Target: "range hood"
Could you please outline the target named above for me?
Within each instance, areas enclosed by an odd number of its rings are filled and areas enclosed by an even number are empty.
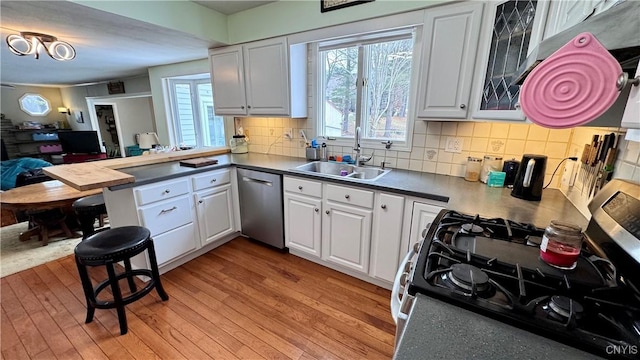
[[[630,77],[634,76],[635,69],[640,59],[640,1],[626,0],[599,14],[588,18],[582,22],[555,35],[543,41],[535,48],[518,69],[514,84],[522,84],[527,75],[540,63],[579,34],[585,32],[591,32],[620,63],[623,70],[629,72]]]

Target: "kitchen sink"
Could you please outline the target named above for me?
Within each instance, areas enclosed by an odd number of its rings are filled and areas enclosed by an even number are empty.
[[[342,163],[314,161],[297,167],[295,169],[300,171],[314,173],[343,178],[347,178],[368,181],[375,181],[392,170],[389,169],[384,169],[372,167],[360,167],[353,165]],[[347,175],[342,175],[345,171]]]

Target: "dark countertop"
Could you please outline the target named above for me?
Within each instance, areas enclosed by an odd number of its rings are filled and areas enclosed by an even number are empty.
[[[119,169],[119,171],[132,175],[137,179],[134,183],[115,186],[109,189],[115,190],[137,186],[231,166],[288,175],[296,176],[396,193],[443,202],[444,207],[466,213],[476,213],[486,217],[500,217],[521,222],[532,223],[539,227],[546,227],[551,220],[561,218],[565,221],[585,227],[588,221],[564,196],[559,190],[551,189],[544,190],[541,202],[527,201],[510,196],[511,190],[506,188],[491,188],[480,182],[469,182],[457,177],[395,169],[376,181],[363,181],[346,178],[339,178],[295,170],[294,167],[310,162],[302,158],[298,158],[254,153],[246,154],[227,154],[215,156],[219,164],[195,168],[180,166],[178,162],[173,162]]]
[[[434,359],[551,359],[561,358],[565,360],[576,359],[601,359],[594,355],[496,320],[421,294],[417,294],[406,324],[404,333],[393,356],[395,360]]]

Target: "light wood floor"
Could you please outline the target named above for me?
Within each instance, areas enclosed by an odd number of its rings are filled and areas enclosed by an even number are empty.
[[[389,291],[353,278],[289,254],[280,253],[242,238],[238,238],[180,267],[162,275],[162,282],[171,299],[163,303],[155,292],[127,306],[128,334],[120,337],[116,310],[97,310],[93,323],[85,324],[86,306],[73,257],[69,256],[1,279],[1,353],[3,359],[149,359],[153,358],[184,359],[388,359],[392,357],[395,328],[389,310]],[[104,275],[104,271],[93,271],[92,276],[98,278]]]

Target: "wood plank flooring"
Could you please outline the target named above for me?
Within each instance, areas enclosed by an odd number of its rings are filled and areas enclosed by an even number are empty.
[[[1,279],[1,341],[0,346],[2,359],[251,359],[388,359],[392,357],[395,327],[389,311],[390,292],[383,289],[289,254],[284,254],[242,238],[238,238],[182,266],[162,275],[162,282],[171,299],[163,303],[155,292],[127,306],[128,334],[120,336],[116,310],[96,310],[94,322],[84,324],[86,313],[85,301],[73,257],[69,256]],[[107,275],[102,269],[92,269],[91,276],[99,280]]]

